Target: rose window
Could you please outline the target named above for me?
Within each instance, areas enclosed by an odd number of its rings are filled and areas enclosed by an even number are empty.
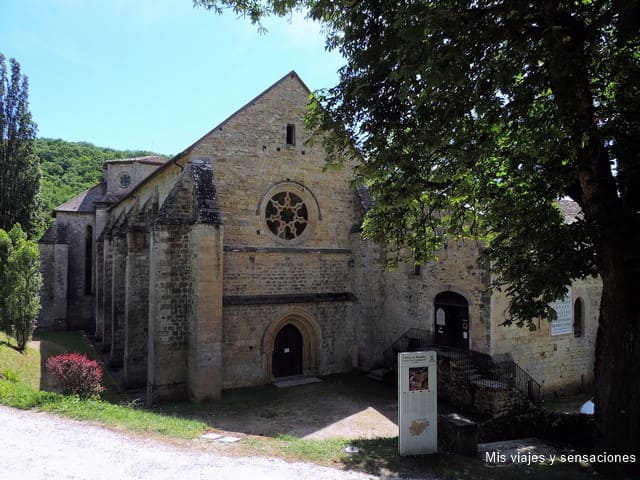
[[[265,214],[266,223],[271,232],[279,238],[286,240],[291,240],[300,236],[304,231],[308,225],[309,217],[307,207],[304,202],[300,197],[293,193],[286,191],[275,194],[267,203]]]

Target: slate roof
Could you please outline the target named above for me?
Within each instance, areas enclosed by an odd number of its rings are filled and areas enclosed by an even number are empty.
[[[106,182],[103,182],[85,191],[73,198],[65,202],[54,209],[54,212],[83,212],[90,213],[94,212],[96,208],[95,205],[96,202],[101,202],[105,196],[106,190]]]
[[[374,204],[373,200],[368,189],[365,185],[360,185],[356,187],[356,188],[359,199],[362,206],[366,213],[373,208]]]
[[[582,211],[580,207],[575,201],[568,199],[562,199],[557,202],[567,224],[570,224],[575,222],[583,217]]]
[[[89,213],[95,212],[96,208],[96,204],[111,204],[115,203],[121,199],[123,195],[106,194],[106,182],[103,182],[85,191],[55,208],[53,212],[66,212]],[[156,156],[141,156],[122,159],[109,160],[103,163],[108,164],[116,163],[123,164],[138,163],[152,165],[164,165],[167,161],[166,157]]]
[[[154,165],[161,165],[167,162],[167,158],[160,156],[142,156],[140,157],[135,157],[120,159],[115,159],[104,162],[105,164],[116,163],[138,163]]]
[[[57,222],[53,222],[48,228],[40,239],[38,243],[43,244],[67,244],[66,225],[58,224]]]

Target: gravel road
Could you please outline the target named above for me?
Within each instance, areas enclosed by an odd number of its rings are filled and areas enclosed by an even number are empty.
[[[356,480],[377,478],[360,473],[343,471],[307,463],[288,463],[282,460],[254,457],[225,456],[196,448],[189,449],[153,440],[126,435],[84,423],[39,412],[23,411],[0,406],[0,476],[4,480],[70,479],[105,480],[134,479],[172,480],[225,479],[277,480],[324,479]]]

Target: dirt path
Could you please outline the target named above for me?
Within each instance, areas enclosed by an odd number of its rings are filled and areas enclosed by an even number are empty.
[[[195,448],[182,448],[152,440],[129,436],[71,420],[32,411],[22,411],[0,406],[0,423],[2,430],[0,437],[0,459],[3,480],[45,479],[68,480],[74,479],[109,480],[132,479],[177,480],[183,479],[194,480],[218,478],[227,479],[298,480],[302,478],[337,480],[358,480],[376,478],[364,474],[328,468],[306,463],[290,463],[277,459],[250,457],[226,456]]]

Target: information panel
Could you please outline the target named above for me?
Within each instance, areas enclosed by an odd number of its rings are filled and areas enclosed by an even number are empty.
[[[437,453],[437,357],[436,352],[429,351],[425,352],[414,352],[398,353],[398,399],[399,451],[400,455],[409,455]]]
[[[551,322],[551,334],[552,336],[572,333],[572,310],[573,312],[572,303],[572,297],[571,290],[569,287],[567,294],[564,298],[549,304],[557,313],[557,319]]]

